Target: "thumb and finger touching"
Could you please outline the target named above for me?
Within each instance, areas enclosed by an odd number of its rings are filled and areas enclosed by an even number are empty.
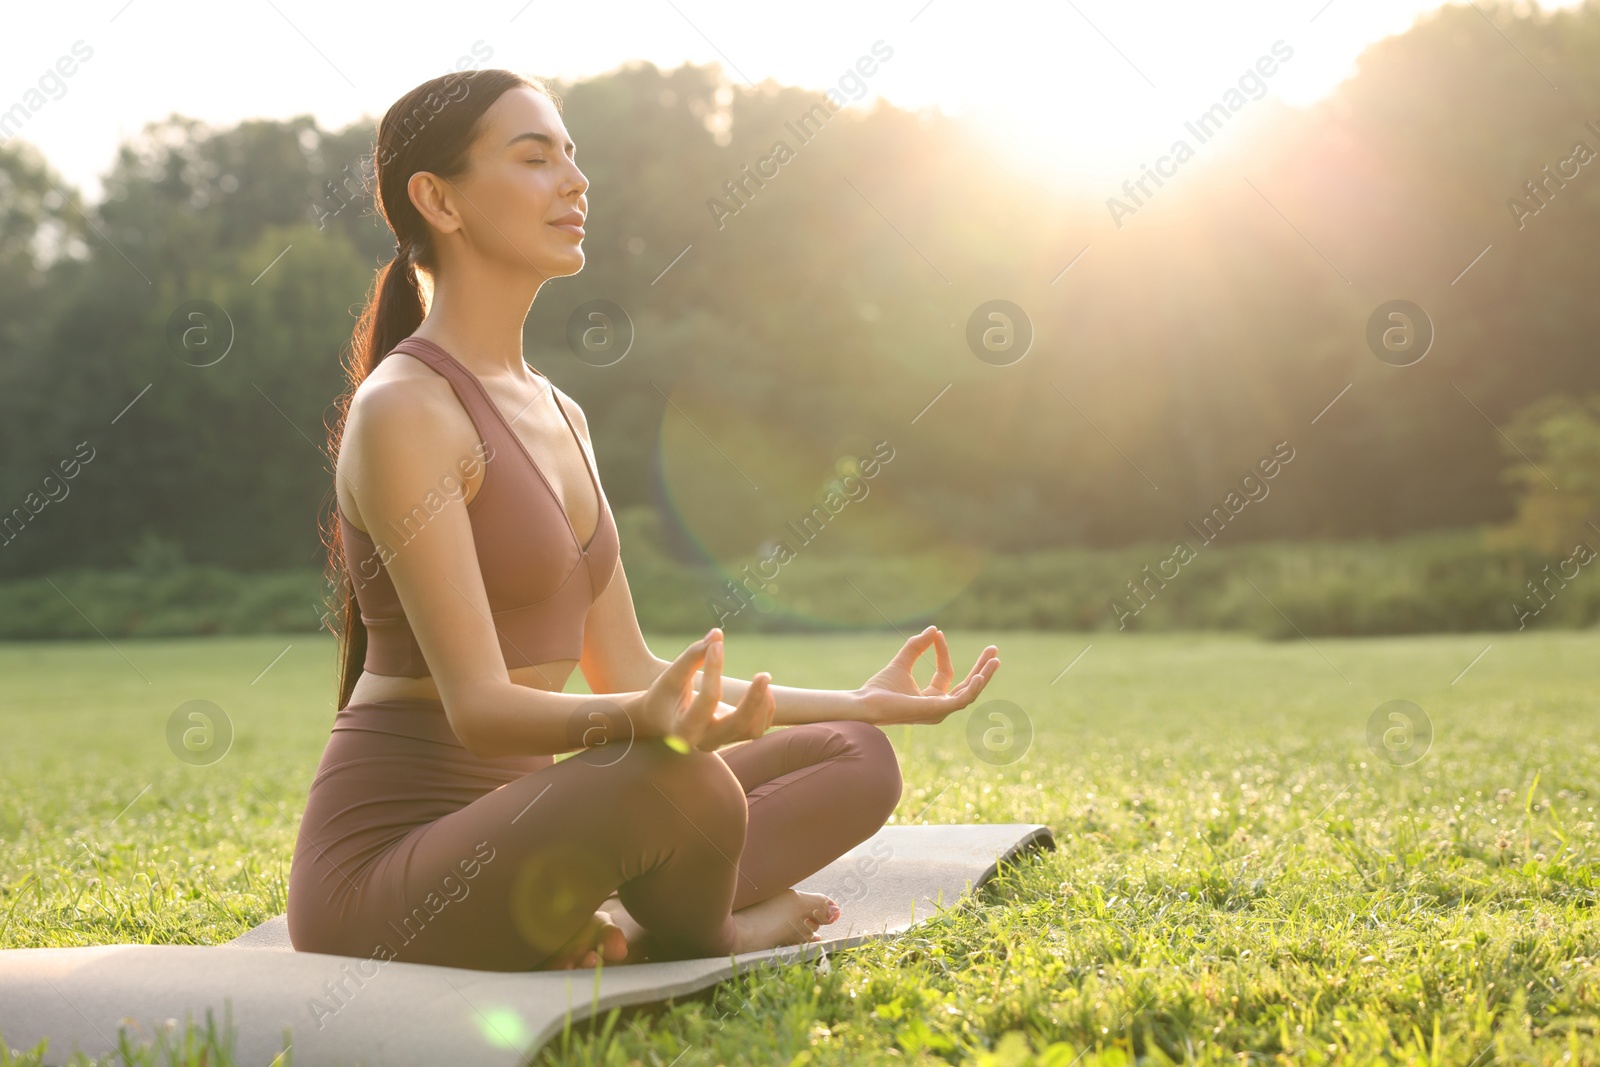
[[[723,648],[721,640],[710,641],[704,655],[700,690],[693,697],[680,721],[678,732],[692,741],[702,736],[711,724],[721,698],[721,672],[723,661]]]
[[[928,687],[923,690],[926,695],[943,694],[948,688],[954,676],[954,670],[947,641],[941,629],[934,632],[934,646],[936,657],[935,671]]]
[[[700,666],[711,642],[709,636],[691,643],[671,662],[658,678],[658,683],[669,686],[676,692],[680,692],[690,684],[694,673]]]
[[[891,666],[905,671],[912,676],[911,681],[921,695],[943,695],[955,677],[948,643],[942,631],[931,625],[923,631],[907,640],[891,662]],[[928,686],[921,686],[915,681],[914,669],[920,658],[931,646],[935,652],[935,670]]]

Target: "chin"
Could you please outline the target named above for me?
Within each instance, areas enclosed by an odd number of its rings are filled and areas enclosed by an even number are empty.
[[[548,252],[541,256],[529,258],[537,267],[538,272],[547,278],[567,276],[580,272],[585,264],[585,257],[581,249],[568,248],[554,253]]]
[[[581,271],[586,262],[584,254],[580,249],[573,253],[558,260],[561,275],[572,275]]]

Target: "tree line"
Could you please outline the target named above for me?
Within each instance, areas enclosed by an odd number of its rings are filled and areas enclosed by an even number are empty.
[[[1600,387],[1593,250],[1600,237],[1600,184],[1586,164],[1600,137],[1600,6],[1568,11],[1450,5],[1364,53],[1357,74],[1309,110],[1258,102],[1260,133],[1207,161],[1189,161],[1138,212],[1109,218],[1104,196],[1064,192],[1007,167],[968,124],[931,113],[837,108],[839,93],[729,85],[715,67],[634,65],[557,88],[591,188],[585,271],[547,284],[527,320],[526,357],[584,406],[612,506],[653,508],[667,552],[684,561],[762,558],[791,516],[807,512],[882,440],[896,451],[860,515],[836,523],[841,551],[999,553],[1173,542],[1281,441],[1296,458],[1224,535],[1229,541],[1376,538],[1512,519],[1522,492],[1563,492],[1534,472],[1551,412],[1579,412]],[[0,148],[0,577],[128,563],[140,546],[246,571],[317,565],[319,510],[333,506],[326,430],[354,315],[392,246],[366,185],[375,120],[326,131],[308,115],[215,128],[175,114],[124,143],[91,204],[20,138]],[[1366,341],[1373,315],[1400,297],[1422,310],[1429,349],[1414,363],[1390,358]],[[601,360],[570,341],[575,313],[598,300],[622,311],[626,356]],[[1545,502],[1532,510],[1570,536],[1591,512]],[[821,111],[801,143],[787,127]],[[792,150],[760,173],[780,139]]]

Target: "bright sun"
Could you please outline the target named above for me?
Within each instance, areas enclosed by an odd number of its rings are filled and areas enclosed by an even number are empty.
[[[914,107],[936,102],[946,113],[963,115],[984,128],[998,157],[1070,191],[1108,197],[1170,152],[1181,137],[1202,157],[1235,149],[1274,107],[1311,105],[1355,73],[1357,56],[1371,42],[1406,30],[1420,14],[1438,6],[1436,0],[1239,0],[1224,6],[1165,1],[1133,5],[1105,0],[1080,0],[1045,5],[1017,0],[993,0],[980,6],[933,1],[916,17],[896,51],[892,74],[875,87],[894,103]]]

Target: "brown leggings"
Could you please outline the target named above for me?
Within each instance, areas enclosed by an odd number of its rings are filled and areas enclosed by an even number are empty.
[[[792,726],[716,752],[677,752],[658,739],[615,742],[555,762],[549,755],[486,759],[470,755],[456,739],[437,699],[405,698],[350,704],[339,712],[309,795],[291,868],[287,907],[290,938],[296,950],[493,970],[533,970],[579,930],[613,891],[664,957],[725,956],[733,948],[733,911],[773,896],[820,869],[880,829],[898,802],[902,782],[894,749],[878,727],[849,720]]]

